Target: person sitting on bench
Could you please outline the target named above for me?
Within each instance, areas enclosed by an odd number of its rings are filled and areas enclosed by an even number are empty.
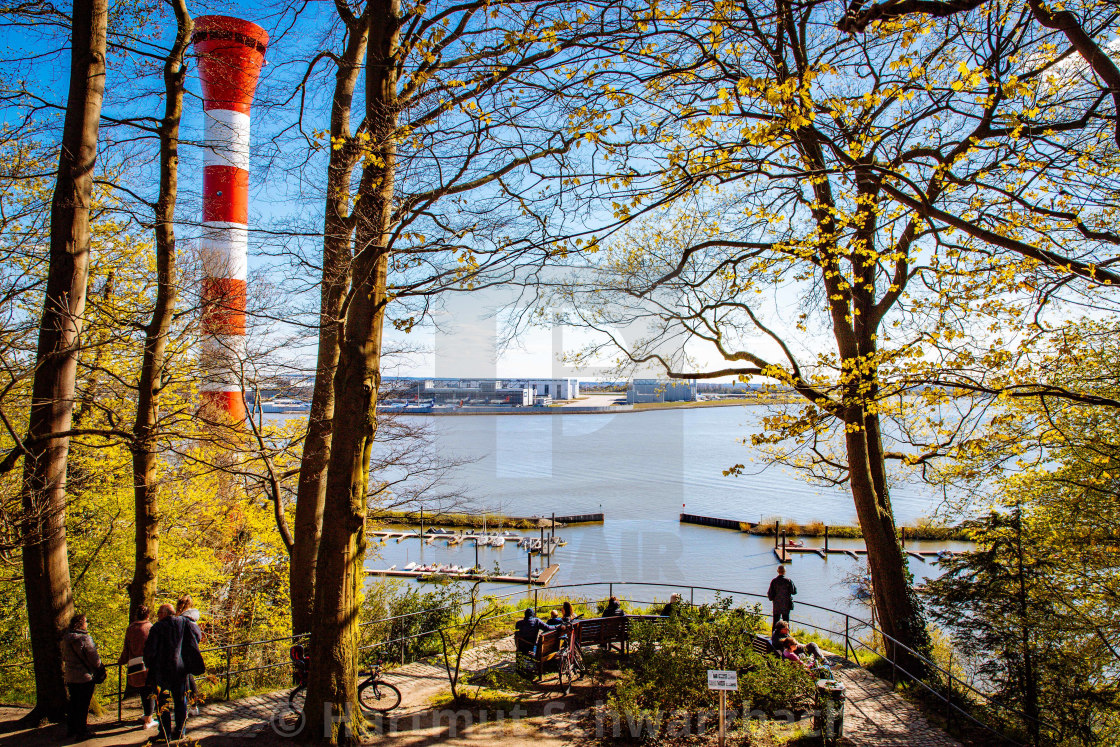
[[[560,618],[561,624],[567,625],[573,623],[577,618],[574,612],[574,610],[569,600],[562,603],[562,610]]]
[[[664,606],[660,614],[663,617],[668,617],[676,615],[681,601],[681,595],[677,593],[673,593],[670,597],[668,604]]]
[[[796,641],[790,633],[789,626],[787,622],[780,620],[775,626],[771,637],[771,641],[775,651],[784,656],[784,652],[788,641],[792,641],[795,645],[795,653],[799,655],[807,653],[816,657],[821,660],[825,659],[826,653],[815,643],[801,644]]]
[[[622,609],[618,599],[616,596],[611,596],[601,616],[604,617],[623,616],[626,614]]]
[[[560,613],[556,609],[550,610],[550,616],[548,620],[543,623],[550,628],[554,628],[560,626],[563,622],[560,617]]]
[[[524,619],[515,623],[515,642],[517,654],[521,657],[535,658],[537,640],[539,632],[547,630],[547,626],[535,615],[535,611],[531,608],[527,608],[524,612]]]
[[[784,640],[784,647],[781,651],[782,658],[800,665],[805,670],[810,670],[810,666],[800,658],[797,652],[797,642],[792,638],[788,638]]]

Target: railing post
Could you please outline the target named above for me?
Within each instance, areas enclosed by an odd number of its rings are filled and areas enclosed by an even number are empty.
[[[845,658],[849,658],[850,639],[849,635],[850,625],[850,619],[849,615],[845,614]],[[852,653],[854,654],[854,650]],[[857,663],[858,665],[858,658]]]
[[[118,671],[118,723],[123,723],[123,704],[124,690],[122,684],[122,674],[123,666],[118,665],[117,669]]]
[[[690,586],[690,606],[694,606],[694,587]]]
[[[613,597],[613,583],[609,583],[609,589],[608,600],[609,602],[609,598]]]
[[[230,698],[231,686],[230,680],[231,672],[231,647],[227,647],[225,650],[226,655],[225,668],[225,698],[228,702]]]
[[[946,731],[951,730],[953,715],[953,707],[952,703],[953,691],[952,659],[953,651],[950,645],[947,669],[946,686],[947,687],[946,700],[947,711],[946,716]]]

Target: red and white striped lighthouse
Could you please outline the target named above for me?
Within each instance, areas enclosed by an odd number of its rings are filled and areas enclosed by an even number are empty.
[[[250,110],[268,42],[268,33],[256,24],[227,16],[202,16],[196,19],[192,42],[196,51],[204,104],[203,231],[201,250],[203,266],[201,332],[201,414],[208,420],[242,423],[246,414],[242,381],[246,327]]]

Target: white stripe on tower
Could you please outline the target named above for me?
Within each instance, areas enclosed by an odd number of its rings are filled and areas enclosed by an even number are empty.
[[[239,19],[222,16],[203,16],[196,20],[193,41],[198,56],[204,103],[203,194],[203,231],[201,250],[203,264],[201,342],[200,352],[202,415],[209,420],[226,420],[240,424],[245,418],[242,370],[245,354],[245,327],[247,294],[248,206],[248,177],[250,161],[250,109],[269,35],[257,25]]]

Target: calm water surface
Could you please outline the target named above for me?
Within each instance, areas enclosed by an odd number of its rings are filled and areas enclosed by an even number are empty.
[[[846,490],[811,486],[784,468],[762,466],[759,452],[740,441],[758,430],[763,408],[746,406],[592,415],[434,417],[420,419],[432,430],[438,450],[451,457],[473,461],[454,469],[450,481],[461,488],[476,509],[517,516],[603,512],[604,524],[567,527],[557,533],[570,544],[557,550],[551,561],[560,567],[552,585],[622,580],[662,585],[655,587],[622,588],[625,597],[664,600],[675,589],[692,585],[764,593],[776,567],[772,539],[752,537],[733,531],[678,524],[681,511],[747,521],[776,516],[837,524],[855,524],[852,500]],[[799,590],[797,600],[867,614],[866,605],[853,599],[850,577],[863,565],[847,556],[831,555],[827,558],[799,556],[789,570]],[[448,562],[470,567],[476,561],[473,543],[448,549],[443,542],[422,546],[418,540],[388,541],[371,552],[366,567],[379,568],[416,562]],[[891,486],[896,517],[902,524],[935,514],[941,496],[925,486],[901,483]],[[526,553],[509,543],[503,548],[479,548],[480,565],[523,575],[528,564]],[[911,568],[919,581],[938,572],[934,565],[911,558]],[[725,477],[722,472],[738,462],[747,466],[745,475]],[[824,622],[822,615],[801,607],[794,616]],[[607,596],[607,586],[585,590],[584,595]],[[912,549],[941,549],[946,545],[914,543]],[[861,547],[862,541],[836,541],[833,546]],[[513,591],[516,587],[494,585],[494,591]],[[697,601],[711,595],[694,591]],[[543,561],[534,555],[533,568]]]

